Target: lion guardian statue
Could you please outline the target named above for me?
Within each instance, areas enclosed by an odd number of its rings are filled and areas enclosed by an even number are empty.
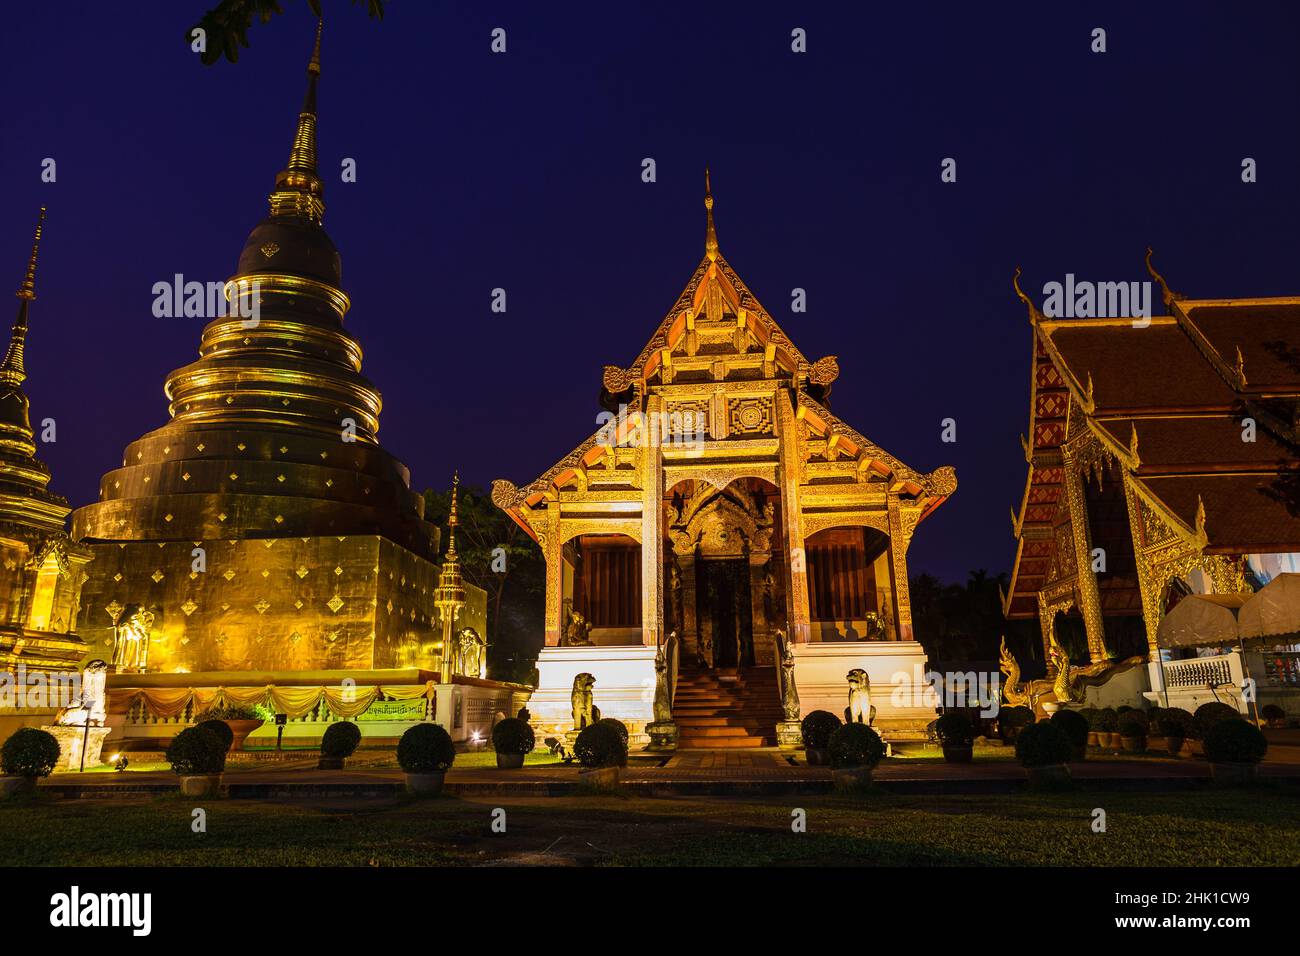
[[[592,674],[583,672],[577,675],[574,680],[571,693],[571,701],[574,730],[580,730],[593,724],[600,719],[599,709],[594,705],[593,690],[595,679]]]

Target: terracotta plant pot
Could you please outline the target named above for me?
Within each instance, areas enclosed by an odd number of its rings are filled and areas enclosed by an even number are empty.
[[[318,760],[318,769],[323,770],[340,770],[344,769],[345,763],[345,758],[337,757],[321,756]]]
[[[1146,736],[1140,736],[1138,737],[1123,737],[1121,741],[1123,751],[1127,753],[1145,753],[1147,748],[1147,740]]]
[[[1217,786],[1243,786],[1255,782],[1258,777],[1258,765],[1254,763],[1226,762],[1212,762],[1211,766],[1213,779]]]
[[[870,788],[872,781],[872,767],[843,767],[832,769],[833,786],[836,791],[849,792],[861,791]]]
[[[525,755],[521,753],[505,753],[497,752],[496,757],[496,764],[499,769],[517,769],[523,766]]]
[[[1087,746],[1097,747],[1101,746],[1099,739],[1099,733],[1095,731],[1089,731],[1087,738]]]
[[[824,748],[805,748],[805,755],[806,761],[809,766],[829,766],[830,762],[829,750]]]
[[[37,778],[20,776],[0,776],[0,798],[35,792],[37,785]]]
[[[1071,774],[1067,764],[1054,764],[1027,768],[1026,769],[1030,785],[1035,788],[1049,788],[1063,786],[1071,781]]]
[[[202,775],[180,775],[179,780],[179,788],[181,795],[189,797],[209,797],[218,795],[223,778],[223,774],[206,774]]]
[[[1099,738],[1104,738],[1103,747],[1110,750],[1116,750],[1120,749],[1121,743],[1121,736],[1116,732],[1099,733]]]
[[[265,722],[257,718],[256,720],[224,720],[234,736],[230,749],[231,752],[242,750],[245,739]]]
[[[621,770],[620,766],[608,766],[580,770],[578,777],[578,784],[581,790],[596,793],[609,793],[616,792],[619,788]]]
[[[406,789],[408,793],[418,797],[429,797],[438,795],[443,788],[445,772],[433,772],[431,773],[405,773]]]
[[[1164,739],[1165,748],[1168,754],[1173,757],[1177,757],[1181,755],[1185,745],[1185,739],[1181,737],[1174,737],[1166,736]]]
[[[945,761],[952,763],[971,763],[973,758],[973,744],[950,744],[946,743],[941,746]]]

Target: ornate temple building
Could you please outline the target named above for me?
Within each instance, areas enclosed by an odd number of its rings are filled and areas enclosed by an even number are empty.
[[[364,685],[366,674],[386,674],[389,683],[420,684],[442,678],[445,643],[437,603],[439,530],[425,519],[422,495],[410,488],[409,471],[378,443],[380,393],[361,372],[362,348],[343,326],[351,304],[342,284],[340,255],[323,226],[323,185],[317,171],[316,135],[320,32],[290,153],[269,197],[269,214],[249,234],[227,288],[228,300],[259,305],[253,320],[247,307],[213,319],[202,331],[198,359],[166,376],[170,422],[127,445],[121,466],[103,475],[98,501],[74,512],[72,536],[95,555],[80,614],[80,631],[88,641],[109,644],[126,632],[140,646],[117,649],[112,687],[202,688],[329,683],[344,675]],[[466,585],[454,610],[456,628],[486,634],[484,593]]]
[[[42,207],[28,268],[17,294],[20,304],[0,369],[0,603],[0,671],[74,671],[94,652],[75,634],[80,596],[91,554],[88,549],[72,542],[64,530],[70,509],[65,499],[49,491],[50,471],[36,456],[36,437],[23,384],[26,379],[25,349],[31,303],[35,300],[37,257],[45,216]]]
[[[1147,260],[1168,314],[1149,318],[1047,318],[1016,283],[1016,292],[1029,310],[1032,348],[1029,438],[1022,438],[1028,473],[1020,506],[1012,514],[1018,550],[1004,608],[1007,617],[1038,619],[1045,649],[1055,640],[1094,662],[1154,653],[1160,619],[1183,594],[1244,594],[1281,572],[1300,570],[1300,501],[1296,450],[1300,437],[1300,354],[1296,348],[1300,298],[1193,299],[1172,292]],[[1158,688],[1161,670],[1153,664],[1150,681]]]
[[[706,175],[706,252],[675,303],[630,367],[606,366],[598,430],[543,475],[521,488],[499,479],[492,498],[542,546],[547,566],[545,645],[538,662],[540,685],[529,707],[543,727],[568,728],[570,687],[580,673],[593,675],[595,701],[604,714],[625,720],[639,733],[652,717],[649,698],[658,646],[671,645],[683,679],[706,689],[719,708],[746,714],[716,734],[680,715],[682,746],[755,746],[772,740],[781,709],[773,670],[779,651],[778,631],[788,637],[804,712],[821,706],[838,713],[845,707],[848,670],[866,668],[879,691],[873,698],[884,726],[913,730],[933,716],[933,707],[891,705],[890,692],[918,677],[925,655],[914,638],[908,591],[907,551],[915,529],[957,488],[953,468],[920,473],[886,452],[830,411],[830,392],[840,370],[834,355],[811,361],[802,354],[719,252]]]

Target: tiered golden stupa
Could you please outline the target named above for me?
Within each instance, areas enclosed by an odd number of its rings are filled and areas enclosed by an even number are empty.
[[[361,373],[362,349],[342,324],[351,302],[342,288],[340,256],[323,226],[323,188],[316,164],[316,99],[320,65],[320,30],[308,70],[308,87],[287,166],[276,178],[269,215],[250,232],[231,281],[232,297],[261,296],[257,323],[238,315],[218,317],[204,328],[197,360],[166,377],[171,422],[128,445],[121,468],[103,476],[99,501],[75,511],[72,535],[92,545],[96,558],[83,600],[81,628],[85,638],[110,644],[125,615],[154,615],[143,670],[156,673],[267,672],[267,682],[283,671],[415,668],[435,672],[441,666],[436,607],[438,529],[423,518],[423,498],[409,487],[409,471],[377,443],[381,395]],[[471,588],[458,624],[486,633],[483,592]]]
[[[35,298],[36,261],[46,211],[42,207],[26,274],[17,293],[20,303],[7,351],[0,365],[0,639],[0,669],[16,672],[21,667],[29,671],[73,671],[91,652],[74,632],[80,591],[91,552],[72,544],[64,530],[69,509],[65,499],[49,491],[50,471],[36,456],[35,436],[30,420],[29,401],[21,386],[26,379],[25,350],[30,304]]]

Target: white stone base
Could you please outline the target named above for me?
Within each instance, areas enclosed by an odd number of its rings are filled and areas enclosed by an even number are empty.
[[[81,770],[83,742],[86,748],[85,767],[90,768],[98,766],[101,762],[101,754],[105,738],[110,734],[110,728],[106,726],[92,726],[88,728],[73,726],[59,726],[55,725],[40,728],[55,736],[60,748],[60,758],[55,770],[76,771]]]
[[[936,699],[925,683],[926,653],[919,642],[881,641],[877,642],[819,642],[791,645],[795,661],[795,682],[801,705],[801,717],[815,710],[827,710],[844,721],[849,691],[847,673],[859,667],[867,672],[870,682],[871,703],[876,710],[875,725],[891,739],[920,739],[927,725],[936,718]]]
[[[608,646],[546,647],[541,650],[537,663],[539,684],[528,704],[539,747],[546,736],[561,736],[573,728],[571,695],[574,679],[578,674],[589,673],[594,676],[593,700],[602,717],[616,718],[628,726],[630,750],[641,749],[650,742],[645,726],[653,720],[653,701],[655,686],[655,647],[640,645]]]

